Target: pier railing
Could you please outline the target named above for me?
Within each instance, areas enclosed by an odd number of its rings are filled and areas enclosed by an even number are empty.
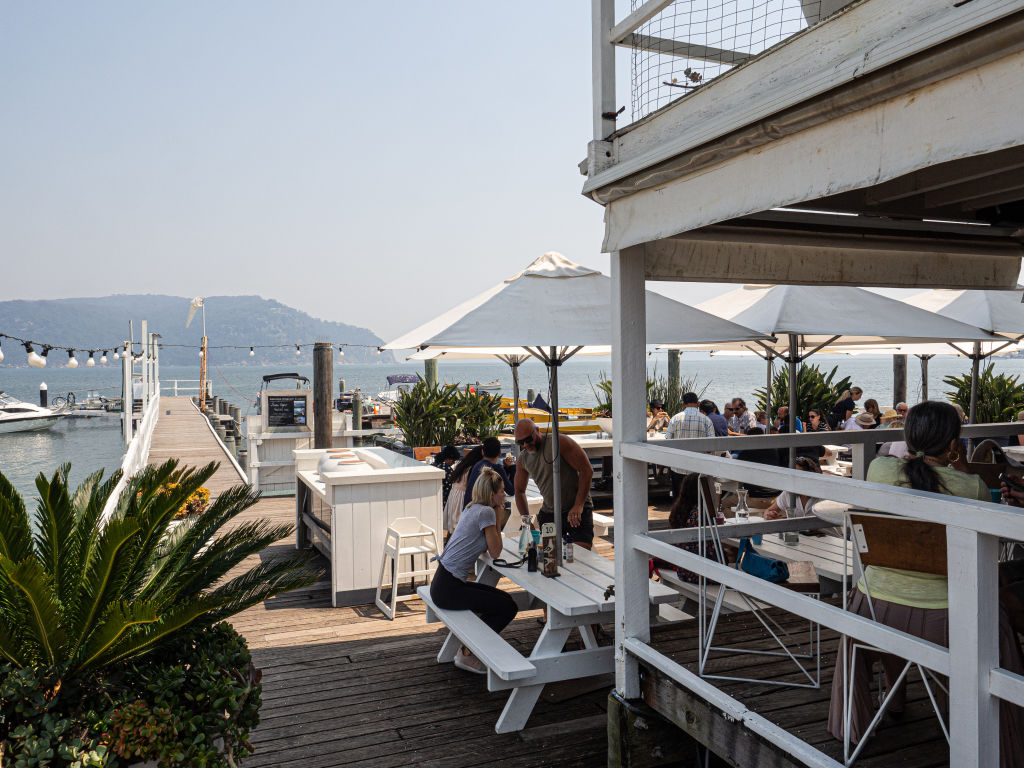
[[[1024,510],[997,504],[734,460],[698,451],[767,447],[844,442],[867,447],[885,438],[902,439],[898,430],[819,433],[762,437],[690,439],[656,444],[616,440],[617,487],[615,540],[616,564],[617,690],[624,698],[640,697],[639,662],[654,668],[745,727],[781,747],[804,765],[837,767],[843,764],[752,710],[697,673],[682,666],[650,645],[650,617],[647,608],[648,557],[656,557],[758,600],[806,618],[856,641],[894,654],[948,678],[950,764],[958,766],[996,766],[999,761],[999,700],[1024,706],[1024,677],[1000,667],[998,653],[998,590],[997,563],[1000,538],[1024,541]],[[693,530],[649,532],[647,518],[646,478],[648,463],[845,503],[856,507],[946,526],[949,580],[949,647],[943,647],[678,548],[672,544],[694,538]],[[1020,433],[1020,424],[968,426],[965,436]],[[730,525],[730,536],[752,534],[772,524]]]
[[[200,379],[174,379],[160,386],[160,391],[173,396],[198,396],[200,392]],[[213,388],[211,380],[207,380],[207,397],[213,397]]]

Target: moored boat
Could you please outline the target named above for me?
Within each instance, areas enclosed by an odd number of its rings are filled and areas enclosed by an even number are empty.
[[[27,431],[33,431],[46,429],[52,426],[65,415],[67,405],[55,408],[37,406],[20,400],[0,391],[0,434]]]

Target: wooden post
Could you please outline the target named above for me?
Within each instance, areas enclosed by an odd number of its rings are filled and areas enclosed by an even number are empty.
[[[974,342],[972,358],[972,372],[969,411],[968,417],[971,424],[976,423],[977,391],[980,371],[981,351],[981,342]]]
[[[314,449],[332,448],[332,409],[333,371],[333,343],[319,341],[314,344],[313,364],[314,372]]]
[[[353,397],[352,406],[352,428],[355,430],[362,430],[362,406],[361,393],[357,391]],[[361,444],[361,436],[355,436],[352,440],[352,445],[355,446]]]
[[[614,478],[613,495],[616,518],[614,530],[616,599],[615,604],[615,648],[616,692],[625,699],[637,699],[641,694],[637,659],[626,652],[624,642],[628,637],[648,642],[650,638],[647,555],[631,547],[631,536],[648,534],[647,466],[645,462],[623,459],[620,445],[630,442],[643,442],[646,438],[646,305],[643,249],[611,253],[612,299],[612,329],[613,411],[616,423],[613,438]]]
[[[893,405],[907,401],[907,354],[898,354],[893,356],[893,368],[894,384]]]
[[[680,363],[681,351],[669,349],[668,352],[668,386],[670,391],[673,391],[679,387],[680,379]]]
[[[653,768],[660,766],[697,765],[692,759],[698,744],[693,738],[682,732],[672,723],[666,720],[643,701],[626,701],[614,692],[609,695],[607,708],[608,760],[607,765],[619,768]]]
[[[429,359],[424,361],[424,378],[428,385],[436,385],[438,380],[438,361],[435,359]]]

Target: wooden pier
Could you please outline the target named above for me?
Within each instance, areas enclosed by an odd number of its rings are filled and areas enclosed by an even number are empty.
[[[256,665],[263,670],[263,703],[260,726],[250,736],[256,752],[242,764],[248,768],[330,768],[334,766],[449,768],[502,764],[506,768],[534,766],[604,766],[607,761],[607,701],[613,682],[610,676],[548,687],[523,732],[497,735],[493,728],[508,694],[487,692],[486,679],[435,661],[446,633],[441,624],[426,624],[422,602],[400,602],[395,621],[387,621],[373,604],[332,609],[328,583],[324,582],[281,596],[236,616],[232,623],[248,640]],[[759,739],[671,681],[650,672],[643,677],[646,700],[694,736],[742,766],[796,766],[781,749]],[[823,632],[822,689],[792,689],[749,683],[726,683],[731,693],[774,722],[828,748],[841,761],[842,744],[828,736],[825,725],[837,639]],[[191,465],[223,462],[209,485],[214,495],[239,481],[222,449],[187,398],[163,398],[150,458],[152,464],[173,456]],[[948,765],[948,750],[921,692],[912,686],[905,718],[900,723],[886,722],[859,763],[866,768],[897,765],[918,767]],[[693,670],[696,657],[696,621],[653,627],[653,645]],[[294,498],[265,498],[241,515],[240,521],[262,518],[278,523],[294,522]],[[725,669],[743,668],[746,676],[771,678],[789,672],[773,657],[742,656],[717,662]],[[530,649],[540,632],[537,610],[522,612],[502,635],[520,649]],[[762,643],[760,625],[747,615],[724,617],[719,633]],[[292,551],[293,539],[283,539],[260,553],[263,561]],[[668,509],[664,506],[650,509],[652,527],[664,527]],[[612,557],[611,538],[598,538],[594,547],[603,556]],[[256,556],[242,566],[256,565]]]

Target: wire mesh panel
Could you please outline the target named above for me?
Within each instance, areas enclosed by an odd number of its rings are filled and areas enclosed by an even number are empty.
[[[746,60],[778,43],[818,20],[821,14],[822,0],[677,0],[634,32],[624,43],[633,47],[631,100],[632,120],[636,121],[657,110]],[[642,5],[644,0],[631,0],[632,11]]]

